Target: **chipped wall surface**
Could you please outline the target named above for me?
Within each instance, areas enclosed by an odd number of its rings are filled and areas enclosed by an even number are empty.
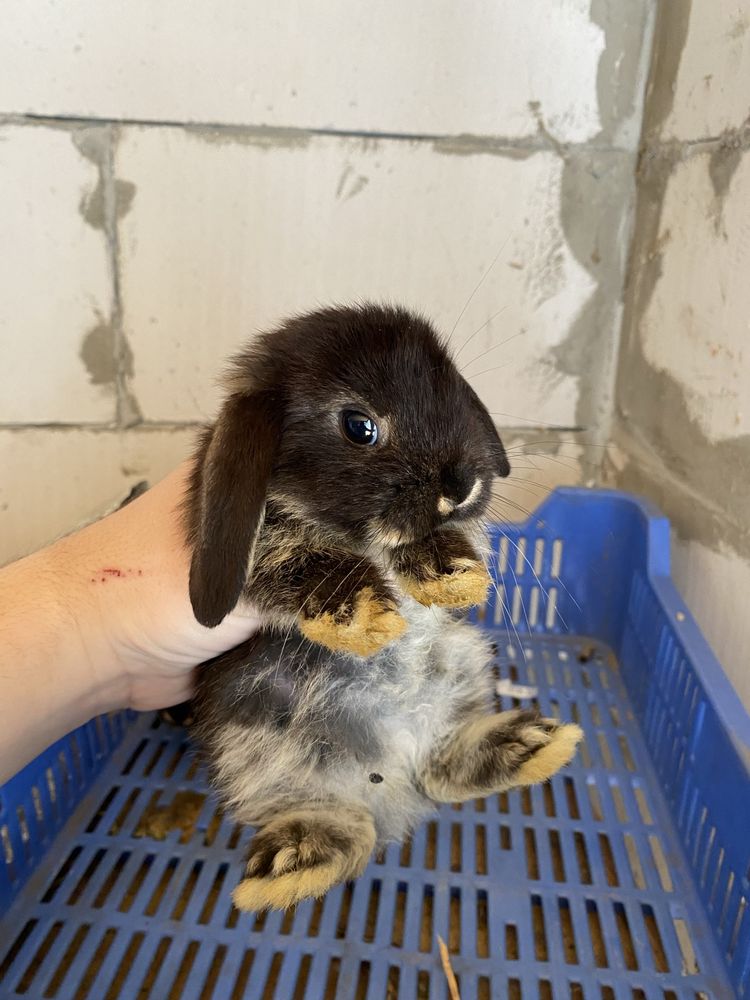
[[[194,430],[216,407],[215,378],[228,351],[290,312],[337,300],[371,297],[398,300],[424,310],[452,337],[460,362],[512,445],[514,472],[502,513],[521,515],[557,483],[594,478],[611,417],[622,293],[634,197],[633,175],[655,0],[603,0],[435,2],[312,5],[285,0],[271,7],[251,0],[185,5],[111,2],[37,5],[7,0],[0,37],[0,198],[12,253],[0,276],[0,563],[34,547],[99,509],[140,477],[156,478],[187,454]]]
[[[675,574],[678,583],[741,694],[750,704],[750,671],[747,667],[748,629],[744,604],[750,585],[750,314],[750,155],[747,97],[750,71],[750,19],[729,0],[697,0],[661,5],[648,90],[638,174],[638,200],[617,381],[614,441],[606,471],[610,480],[653,497],[670,517],[675,529]]]

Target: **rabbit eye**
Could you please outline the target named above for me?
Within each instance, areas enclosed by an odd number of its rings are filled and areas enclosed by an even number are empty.
[[[374,445],[378,439],[378,426],[372,418],[362,412],[351,410],[344,410],[341,415],[341,425],[345,437],[353,443],[360,445]]]

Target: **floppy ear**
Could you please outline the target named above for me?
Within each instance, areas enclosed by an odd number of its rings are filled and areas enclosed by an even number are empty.
[[[213,429],[209,431],[197,455],[188,501],[193,549],[189,580],[190,599],[196,619],[205,626],[216,627],[237,604],[248,575],[253,552],[264,514],[267,488],[281,435],[281,402],[276,393],[257,392],[249,395],[234,395],[227,400]]]
[[[487,433],[496,475],[504,478],[508,476],[511,470],[505,449],[493,420],[476,393],[471,389],[473,400],[481,422]]]

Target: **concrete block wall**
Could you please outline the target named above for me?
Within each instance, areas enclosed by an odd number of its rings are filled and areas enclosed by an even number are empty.
[[[654,1],[496,0],[305,4],[295,0],[181,4],[82,0],[72,5],[6,0],[0,37],[0,204],[6,257],[0,275],[0,562],[17,556],[101,509],[141,477],[156,479],[188,452],[196,424],[212,414],[216,401],[214,379],[226,354],[254,332],[293,311],[336,300],[371,297],[399,300],[423,310],[449,332],[475,288],[453,336],[462,362],[517,455],[511,512],[532,506],[550,485],[596,475],[611,411],[623,280],[634,198],[633,178]]]
[[[730,0],[694,0],[660,4],[645,110],[643,137],[638,169],[638,204],[618,369],[615,421],[605,471],[607,480],[652,497],[670,517],[675,530],[674,571],[678,585],[745,702],[750,704],[749,634],[746,606],[750,585],[750,161],[750,124],[747,97],[750,80],[750,12]]]

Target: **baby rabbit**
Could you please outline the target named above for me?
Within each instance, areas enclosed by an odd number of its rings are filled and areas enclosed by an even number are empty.
[[[506,453],[489,414],[458,371],[430,323],[403,309],[366,304],[303,315],[258,338],[235,360],[226,382],[227,396],[216,423],[203,432],[184,509],[191,550],[190,596],[197,620],[213,627],[241,600],[259,608],[268,626],[242,645],[203,666],[193,704],[193,730],[206,751],[214,787],[237,820],[258,827],[250,846],[245,877],[233,894],[239,909],[285,907],[362,873],[375,846],[401,839],[439,803],[473,798],[545,780],[571,759],[582,732],[525,710],[493,714],[489,647],[479,630],[446,611],[482,602],[490,581],[478,548],[493,478],[510,473]]]

